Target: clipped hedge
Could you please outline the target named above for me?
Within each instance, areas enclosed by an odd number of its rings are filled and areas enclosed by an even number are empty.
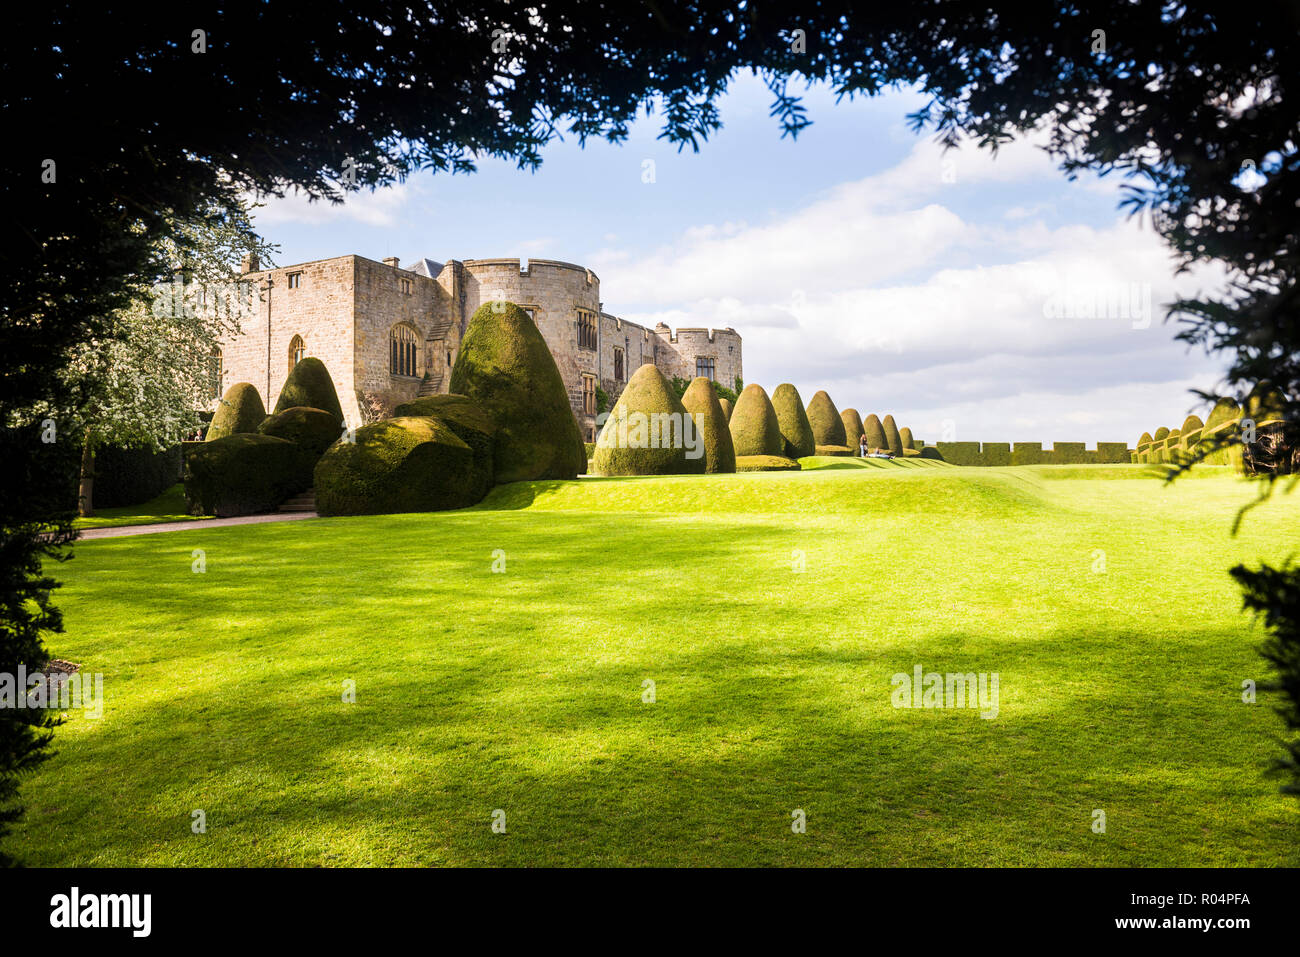
[[[984,466],[1009,466],[1012,461],[1011,444],[1006,442],[1000,443],[994,442],[992,443],[983,443],[981,453],[981,461]]]
[[[900,442],[904,451],[915,449],[915,441],[911,429],[907,427],[901,427],[899,431]]]
[[[704,377],[695,377],[682,396],[681,405],[693,418],[704,442],[706,469],[707,473],[734,473],[736,469],[736,455],[725,411],[711,381]]]
[[[841,415],[826,391],[822,390],[816,393],[807,407],[807,417],[812,429],[816,446],[825,446],[848,447],[849,441]],[[852,437],[853,443],[857,443],[858,435]]]
[[[1125,442],[1098,442],[1095,461],[1104,464],[1121,464],[1130,462],[1133,456]]]
[[[842,445],[816,445],[815,454],[819,456],[831,456],[850,457],[858,455],[858,449]]]
[[[295,443],[316,460],[339,438],[342,431],[342,422],[331,413],[317,408],[291,407],[266,418],[258,428],[259,433],[282,438]]]
[[[191,514],[228,517],[273,511],[287,499],[311,487],[313,458],[295,443],[275,436],[252,433],[238,433],[196,445],[187,452],[184,467],[185,493]]]
[[[794,471],[802,468],[799,462],[784,456],[768,455],[754,455],[750,456],[738,456],[736,460],[736,472],[775,471]]]
[[[685,433],[689,414],[669,381],[655,365],[645,363],[633,374],[601,431],[591,463],[591,474],[605,476],[703,474],[709,465],[702,435],[694,431],[689,442]],[[711,381],[703,377],[704,389],[713,394]],[[717,420],[722,416],[714,395],[714,407]],[[692,421],[689,429],[696,430],[696,424]],[[701,453],[692,458],[692,450]]]
[[[786,457],[796,459],[814,455],[816,443],[811,424],[806,413],[800,396],[795,386],[789,383],[783,383],[777,387],[772,396],[772,402],[784,442],[782,454]]]
[[[279,394],[274,411],[278,413],[291,408],[300,407],[319,409],[331,414],[342,424],[345,419],[334,384],[323,362],[317,357],[305,357],[294,366]]]
[[[882,429],[884,433],[888,450],[895,456],[902,456],[903,450],[903,445],[900,434],[892,414],[887,414],[882,423]]]
[[[448,423],[434,417],[399,417],[366,425],[355,431],[355,442],[340,442],[331,447],[317,464],[314,472],[317,509],[321,515],[376,514],[433,511],[465,507],[479,502],[491,487],[491,476],[476,464],[474,451],[452,431]]]
[[[864,425],[858,410],[851,408],[841,411],[841,421],[845,431],[845,444],[854,450],[855,455],[858,451],[860,439],[864,434]]]
[[[734,404],[732,400],[724,397],[719,397],[720,406],[724,414],[725,420],[729,425],[734,409]]]
[[[206,434],[206,441],[213,441],[236,434],[255,433],[266,416],[265,406],[255,386],[246,382],[232,384],[220,400]]]
[[[1048,460],[1040,442],[1017,442],[1012,444],[1012,465],[1042,464]]]
[[[783,456],[784,441],[773,405],[762,387],[756,384],[750,384],[743,390],[736,403],[729,425],[733,446],[738,462],[740,457],[759,456]]]
[[[1048,460],[1054,464],[1085,464],[1095,461],[1095,455],[1086,451],[1086,442],[1055,442]]]
[[[961,466],[978,466],[983,464],[981,454],[979,442],[942,442],[935,443],[943,460],[951,464]]]
[[[884,431],[879,418],[874,414],[870,414],[863,424],[863,432],[866,436],[868,451],[885,449],[888,447]]]
[[[551,351],[537,326],[517,304],[507,303],[483,303],[470,319],[450,378],[450,392],[467,397],[479,405],[497,429],[494,445],[494,473],[496,484],[542,479],[571,479],[586,471],[584,444],[566,389]]]
[[[451,393],[424,397],[396,406],[393,418],[410,417],[432,417],[442,422],[474,452],[475,469],[487,477],[488,489],[495,481],[495,447],[496,425],[481,407],[467,396]],[[586,463],[585,442],[584,447],[584,472]]]
[[[105,446],[95,450],[93,467],[94,481],[92,503],[95,509],[137,505],[150,501],[178,482],[181,472],[181,446],[175,446],[160,452],[152,447],[127,448]]]
[[[946,461],[937,447],[928,445],[922,447],[919,451],[921,458],[942,461]]]

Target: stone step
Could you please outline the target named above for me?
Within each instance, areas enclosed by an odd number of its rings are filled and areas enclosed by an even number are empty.
[[[317,509],[314,488],[294,496],[282,503],[278,510],[280,512],[313,512]]]
[[[441,388],[443,377],[440,375],[423,380],[417,394],[417,397],[423,397],[438,394]]]

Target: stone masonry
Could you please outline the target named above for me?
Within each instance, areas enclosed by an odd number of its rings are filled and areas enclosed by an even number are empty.
[[[320,357],[332,375],[348,424],[354,426],[391,414],[393,406],[421,395],[448,391],[449,376],[468,320],[481,304],[505,298],[528,310],[552,351],[584,437],[594,442],[596,431],[595,385],[599,385],[613,404],[633,372],[644,363],[655,363],[668,377],[707,374],[732,390],[743,375],[741,338],[735,329],[671,328],[661,323],[652,330],[603,311],[598,277],[586,267],[551,260],[486,259],[440,262],[424,259],[403,268],[395,258],[377,262],[354,254],[268,270],[246,261],[241,278],[258,290],[251,314],[242,318],[239,331],[221,343],[220,391],[241,380],[254,383],[271,409],[287,377],[300,339],[303,355]],[[391,343],[396,338],[417,343],[415,370],[394,368]]]

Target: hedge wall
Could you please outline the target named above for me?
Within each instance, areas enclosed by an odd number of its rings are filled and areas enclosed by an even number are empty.
[[[983,443],[982,450],[982,464],[989,466],[1006,466],[1011,464],[1011,448],[1010,443]]]
[[[979,442],[945,442],[941,441],[935,444],[944,460],[954,465],[969,466],[978,466],[983,464]]]

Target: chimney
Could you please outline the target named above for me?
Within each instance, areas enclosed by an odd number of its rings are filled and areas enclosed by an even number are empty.
[[[260,264],[258,256],[254,253],[246,253],[241,262],[241,274],[246,274],[259,271]]]
[[[387,257],[382,260],[384,264],[393,268],[400,268],[399,264],[400,262],[399,257]]]

